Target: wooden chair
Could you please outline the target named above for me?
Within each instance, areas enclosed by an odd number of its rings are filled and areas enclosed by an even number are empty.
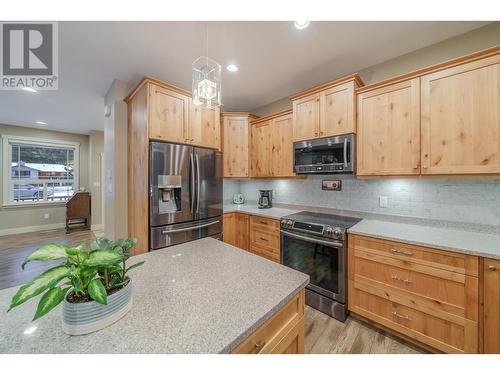
[[[77,192],[72,195],[66,204],[66,233],[69,233],[71,229],[76,228],[80,229],[85,228],[86,230],[90,230],[91,222],[91,197],[89,192]]]

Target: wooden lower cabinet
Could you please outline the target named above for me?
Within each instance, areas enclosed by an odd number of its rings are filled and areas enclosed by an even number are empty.
[[[478,257],[424,247],[354,235],[349,235],[349,308],[352,312],[439,351],[449,353],[478,353],[479,315],[479,261]]]
[[[249,215],[243,213],[235,212],[223,214],[223,234],[224,242],[245,250],[249,251]]]
[[[256,254],[279,263],[280,261],[280,224],[279,220],[254,216],[250,216],[250,251]]]
[[[304,315],[305,291],[302,290],[290,301],[269,319],[259,328],[237,347],[233,350],[233,354],[304,354]]]
[[[483,317],[484,326],[483,329],[483,349],[484,353],[493,354],[500,354],[500,260],[496,260],[485,258],[483,264],[483,304],[484,302]]]

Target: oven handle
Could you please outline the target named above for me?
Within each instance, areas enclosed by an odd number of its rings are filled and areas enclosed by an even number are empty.
[[[293,238],[319,244],[337,248],[341,248],[345,245],[341,242],[337,241],[329,241],[317,239],[292,233],[285,230],[281,230],[281,234]]]

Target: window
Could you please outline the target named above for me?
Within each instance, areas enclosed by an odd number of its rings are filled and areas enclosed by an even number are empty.
[[[64,202],[74,193],[78,185],[79,143],[53,141],[11,136],[3,136],[3,157],[4,161],[3,174],[4,178],[3,195],[3,205],[15,205]]]

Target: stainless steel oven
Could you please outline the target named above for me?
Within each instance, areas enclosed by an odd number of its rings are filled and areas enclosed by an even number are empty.
[[[306,288],[306,303],[311,306],[341,321],[345,321],[347,313],[347,228],[357,223],[360,219],[315,213],[302,212],[282,218],[281,223],[281,263],[287,266],[310,275],[310,283]]]
[[[307,141],[294,142],[294,169],[297,174],[322,174],[345,173],[355,173],[355,138],[354,134],[348,134],[337,136],[318,139]]]

